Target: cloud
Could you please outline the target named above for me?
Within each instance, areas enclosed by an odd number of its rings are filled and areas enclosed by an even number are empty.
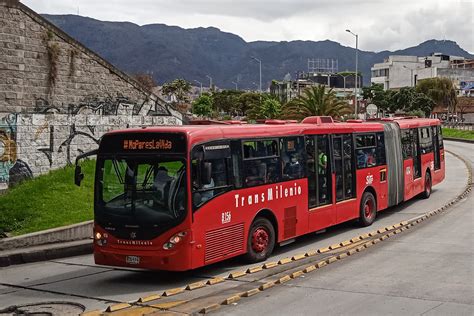
[[[473,19],[473,0],[455,0],[451,1],[437,0],[401,0],[397,1],[385,0],[341,0],[337,1],[323,0],[239,0],[136,0],[132,2],[128,0],[101,1],[91,0],[25,0],[23,2],[38,12],[56,14],[76,14],[79,9],[79,14],[102,20],[115,21],[129,21],[140,25],[156,23],[162,23],[188,28],[213,26],[238,35],[248,41],[263,40],[322,40],[329,39],[337,41],[346,46],[354,46],[354,37],[344,31],[349,28],[359,35],[361,49],[377,51],[402,49],[433,38],[454,40],[468,51],[474,52],[474,45],[472,29]]]

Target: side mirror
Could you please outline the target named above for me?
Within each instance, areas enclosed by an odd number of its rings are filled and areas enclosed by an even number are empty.
[[[211,183],[211,179],[212,163],[210,162],[203,162],[201,166],[201,185],[207,185]]]
[[[75,178],[74,176],[75,185],[80,186],[82,181],[84,177],[84,175],[81,170],[81,167],[78,165],[76,165],[75,170]]]

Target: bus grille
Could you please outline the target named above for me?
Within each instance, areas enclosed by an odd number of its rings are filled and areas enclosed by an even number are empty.
[[[206,242],[205,259],[206,262],[214,260],[218,258],[224,258],[229,255],[237,253],[243,250],[244,246],[244,224],[240,223],[229,227],[221,228],[206,232],[206,236],[205,238]]]

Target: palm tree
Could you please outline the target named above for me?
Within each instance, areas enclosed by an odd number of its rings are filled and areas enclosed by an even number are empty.
[[[309,116],[327,116],[338,117],[351,112],[350,108],[346,102],[337,98],[335,93],[332,89],[326,90],[326,88],[324,85],[313,86],[304,90],[302,94],[285,105],[284,110],[284,116],[291,119],[302,119]]]
[[[427,95],[439,106],[445,106],[448,112],[455,112],[457,103],[457,94],[453,82],[448,78],[436,78],[431,78],[420,80],[417,84],[416,90]]]

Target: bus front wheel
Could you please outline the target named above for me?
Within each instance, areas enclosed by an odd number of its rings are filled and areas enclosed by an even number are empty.
[[[251,262],[258,262],[266,260],[272,252],[275,245],[275,232],[274,228],[272,224],[268,219],[261,217],[257,217],[252,224],[250,228],[248,237],[246,259]]]
[[[377,207],[375,198],[373,194],[369,192],[365,192],[362,197],[360,208],[360,214],[359,221],[362,226],[370,226],[375,220],[377,211]]]

